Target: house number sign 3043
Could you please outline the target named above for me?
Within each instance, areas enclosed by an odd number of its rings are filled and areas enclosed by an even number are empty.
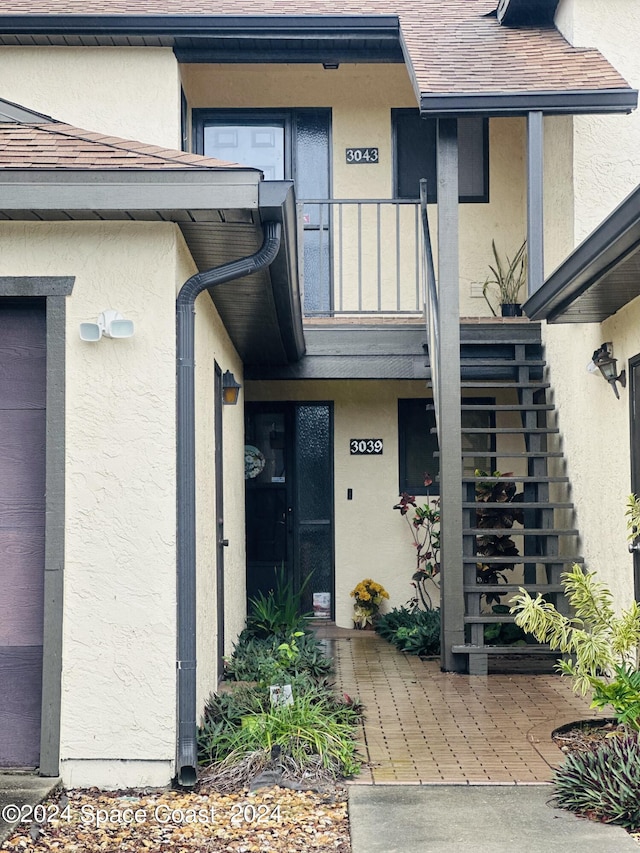
[[[350,441],[350,455],[382,455],[383,451],[383,439],[378,439],[352,438]]]
[[[357,148],[346,148],[346,164],[373,164],[379,162],[379,151],[377,147],[361,147]]]

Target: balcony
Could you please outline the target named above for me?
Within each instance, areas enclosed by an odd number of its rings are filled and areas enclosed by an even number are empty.
[[[423,314],[423,293],[424,257],[419,202],[399,199],[308,199],[297,203],[302,236],[304,318],[377,315],[417,317]]]

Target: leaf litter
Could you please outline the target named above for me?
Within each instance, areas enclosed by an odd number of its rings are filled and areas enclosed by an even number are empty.
[[[0,848],[3,853],[19,853],[24,850],[63,853],[208,853],[296,853],[306,851],[317,853],[351,853],[346,789],[338,784],[318,791],[304,791],[276,786],[251,792],[245,790],[223,793],[202,782],[197,791],[155,790],[106,792],[95,789],[58,792],[44,804],[36,821],[22,822]]]

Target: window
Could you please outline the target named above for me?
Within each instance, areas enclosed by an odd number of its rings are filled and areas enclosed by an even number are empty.
[[[438,495],[440,464],[437,437],[431,430],[435,428],[435,413],[432,399],[398,399],[399,468],[399,492],[407,492],[414,495],[427,495],[427,489],[424,485],[425,473],[429,474],[434,482],[428,488],[429,495]],[[473,433],[462,436],[462,452],[474,454],[463,458],[463,474],[471,476],[476,468],[488,471],[495,467],[490,458],[483,454],[496,450],[494,434]],[[496,424],[493,412],[482,411],[462,411],[462,426],[488,429]],[[461,402],[467,405],[493,404],[493,399],[465,399]]]
[[[428,180],[428,202],[436,202],[436,118],[421,118],[418,110],[408,109],[394,109],[392,113],[394,152],[394,190],[396,198],[419,198],[419,180],[424,177]],[[488,202],[488,119],[475,117],[458,118],[459,178],[459,197],[461,202]]]
[[[424,484],[425,472],[431,476],[433,483],[429,488],[429,494],[439,494],[439,486],[437,479],[439,472],[439,458],[433,455],[438,451],[437,436],[430,431],[435,427],[435,413],[432,400],[420,399],[398,399],[399,457],[400,476],[399,493],[406,492],[413,494],[427,494]]]

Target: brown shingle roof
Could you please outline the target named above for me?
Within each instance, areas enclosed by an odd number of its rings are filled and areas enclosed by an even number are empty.
[[[0,123],[0,169],[40,168],[45,169],[148,169],[153,170],[178,169],[199,170],[244,168],[235,164],[213,158],[188,153],[83,130],[58,122],[32,124]]]
[[[493,14],[498,0],[343,0],[339,5],[333,0],[315,0],[311,6],[306,0],[3,0],[0,16],[0,34],[4,15],[37,15],[208,16],[300,16],[397,15],[416,89],[422,94],[500,93],[629,89],[628,84],[597,50],[574,48],[553,28],[512,29],[500,26]]]

